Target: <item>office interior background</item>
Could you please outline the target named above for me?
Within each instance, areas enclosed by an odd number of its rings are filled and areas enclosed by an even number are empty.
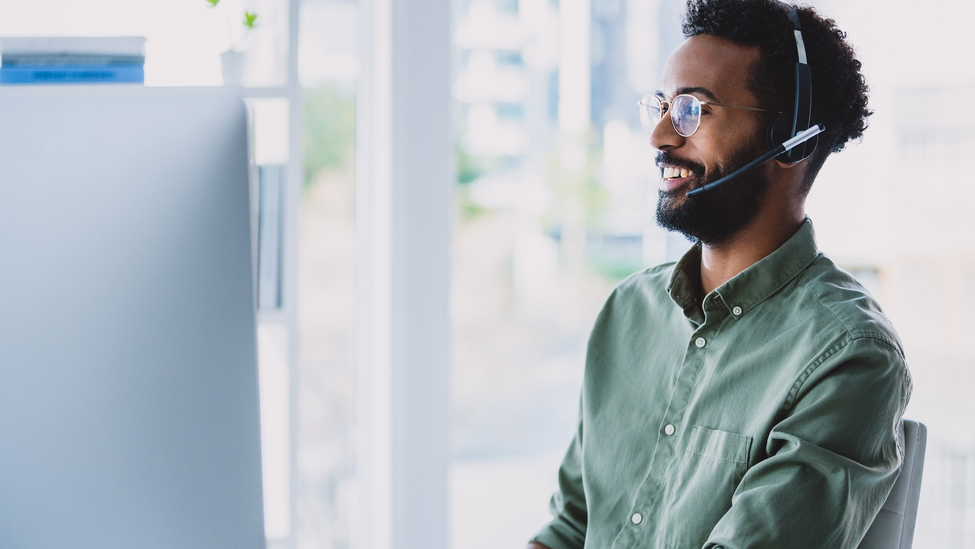
[[[640,96],[653,91],[668,53],[679,43],[680,0],[452,0],[450,40],[450,107],[455,168],[450,265],[450,394],[449,541],[457,549],[521,547],[546,520],[560,459],[574,431],[588,329],[614,283],[642,268],[678,258],[690,243],[654,226],[657,173],[635,109]],[[367,108],[357,90],[365,67],[360,35],[367,12],[354,0],[223,0],[214,8],[204,0],[0,0],[0,36],[135,35],[147,37],[146,86],[221,86],[220,53],[233,46],[247,53],[243,93],[254,111],[256,162],[284,172],[282,200],[267,205],[281,215],[281,262],[264,275],[278,278],[280,293],[260,303],[258,335],[264,456],[266,533],[270,547],[356,548],[361,493],[356,474],[356,319],[362,304],[356,299],[357,115]],[[878,297],[903,339],[916,387],[907,415],[928,425],[929,439],[915,547],[975,548],[975,346],[969,338],[975,330],[975,67],[960,54],[970,47],[957,21],[975,20],[975,4],[967,0],[898,1],[820,0],[810,3],[835,19],[857,49],[872,91],[873,118],[864,139],[828,161],[809,196],[808,207],[822,249]],[[245,10],[258,14],[256,29],[247,33],[239,23]]]

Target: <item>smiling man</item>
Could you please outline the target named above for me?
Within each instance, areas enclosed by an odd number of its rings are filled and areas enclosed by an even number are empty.
[[[578,429],[559,471],[559,491],[551,500],[555,518],[537,534],[529,547],[559,549],[855,548],[891,490],[901,464],[900,421],[912,387],[898,336],[876,302],[854,279],[817,250],[811,221],[804,214],[804,200],[826,158],[863,134],[868,116],[866,86],[857,60],[842,31],[811,8],[794,8],[777,0],[690,0],[682,23],[686,41],[669,57],[658,91],[640,101],[641,115],[661,172],[657,222],[696,241],[681,260],[635,274],[616,287],[597,320],[589,342]],[[812,124],[823,124],[824,132],[748,172],[740,170]]]

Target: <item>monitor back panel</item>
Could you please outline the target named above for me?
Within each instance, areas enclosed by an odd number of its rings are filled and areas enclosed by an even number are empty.
[[[264,548],[258,395],[249,218],[246,116],[241,100],[223,91],[101,87],[0,89],[0,547],[7,549],[221,549]]]

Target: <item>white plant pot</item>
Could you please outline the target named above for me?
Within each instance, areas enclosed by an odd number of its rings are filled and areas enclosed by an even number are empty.
[[[246,63],[246,56],[244,52],[228,51],[220,54],[221,58],[221,65],[223,80],[225,86],[242,86],[244,82]]]

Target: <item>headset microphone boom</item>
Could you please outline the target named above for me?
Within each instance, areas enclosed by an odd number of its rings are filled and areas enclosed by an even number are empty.
[[[688,197],[693,197],[704,193],[714,188],[724,184],[756,168],[775,157],[788,152],[799,145],[804,143],[814,138],[825,129],[823,125],[819,124],[805,130],[793,138],[788,140],[762,156],[725,177],[694,190],[690,191],[685,195]]]

